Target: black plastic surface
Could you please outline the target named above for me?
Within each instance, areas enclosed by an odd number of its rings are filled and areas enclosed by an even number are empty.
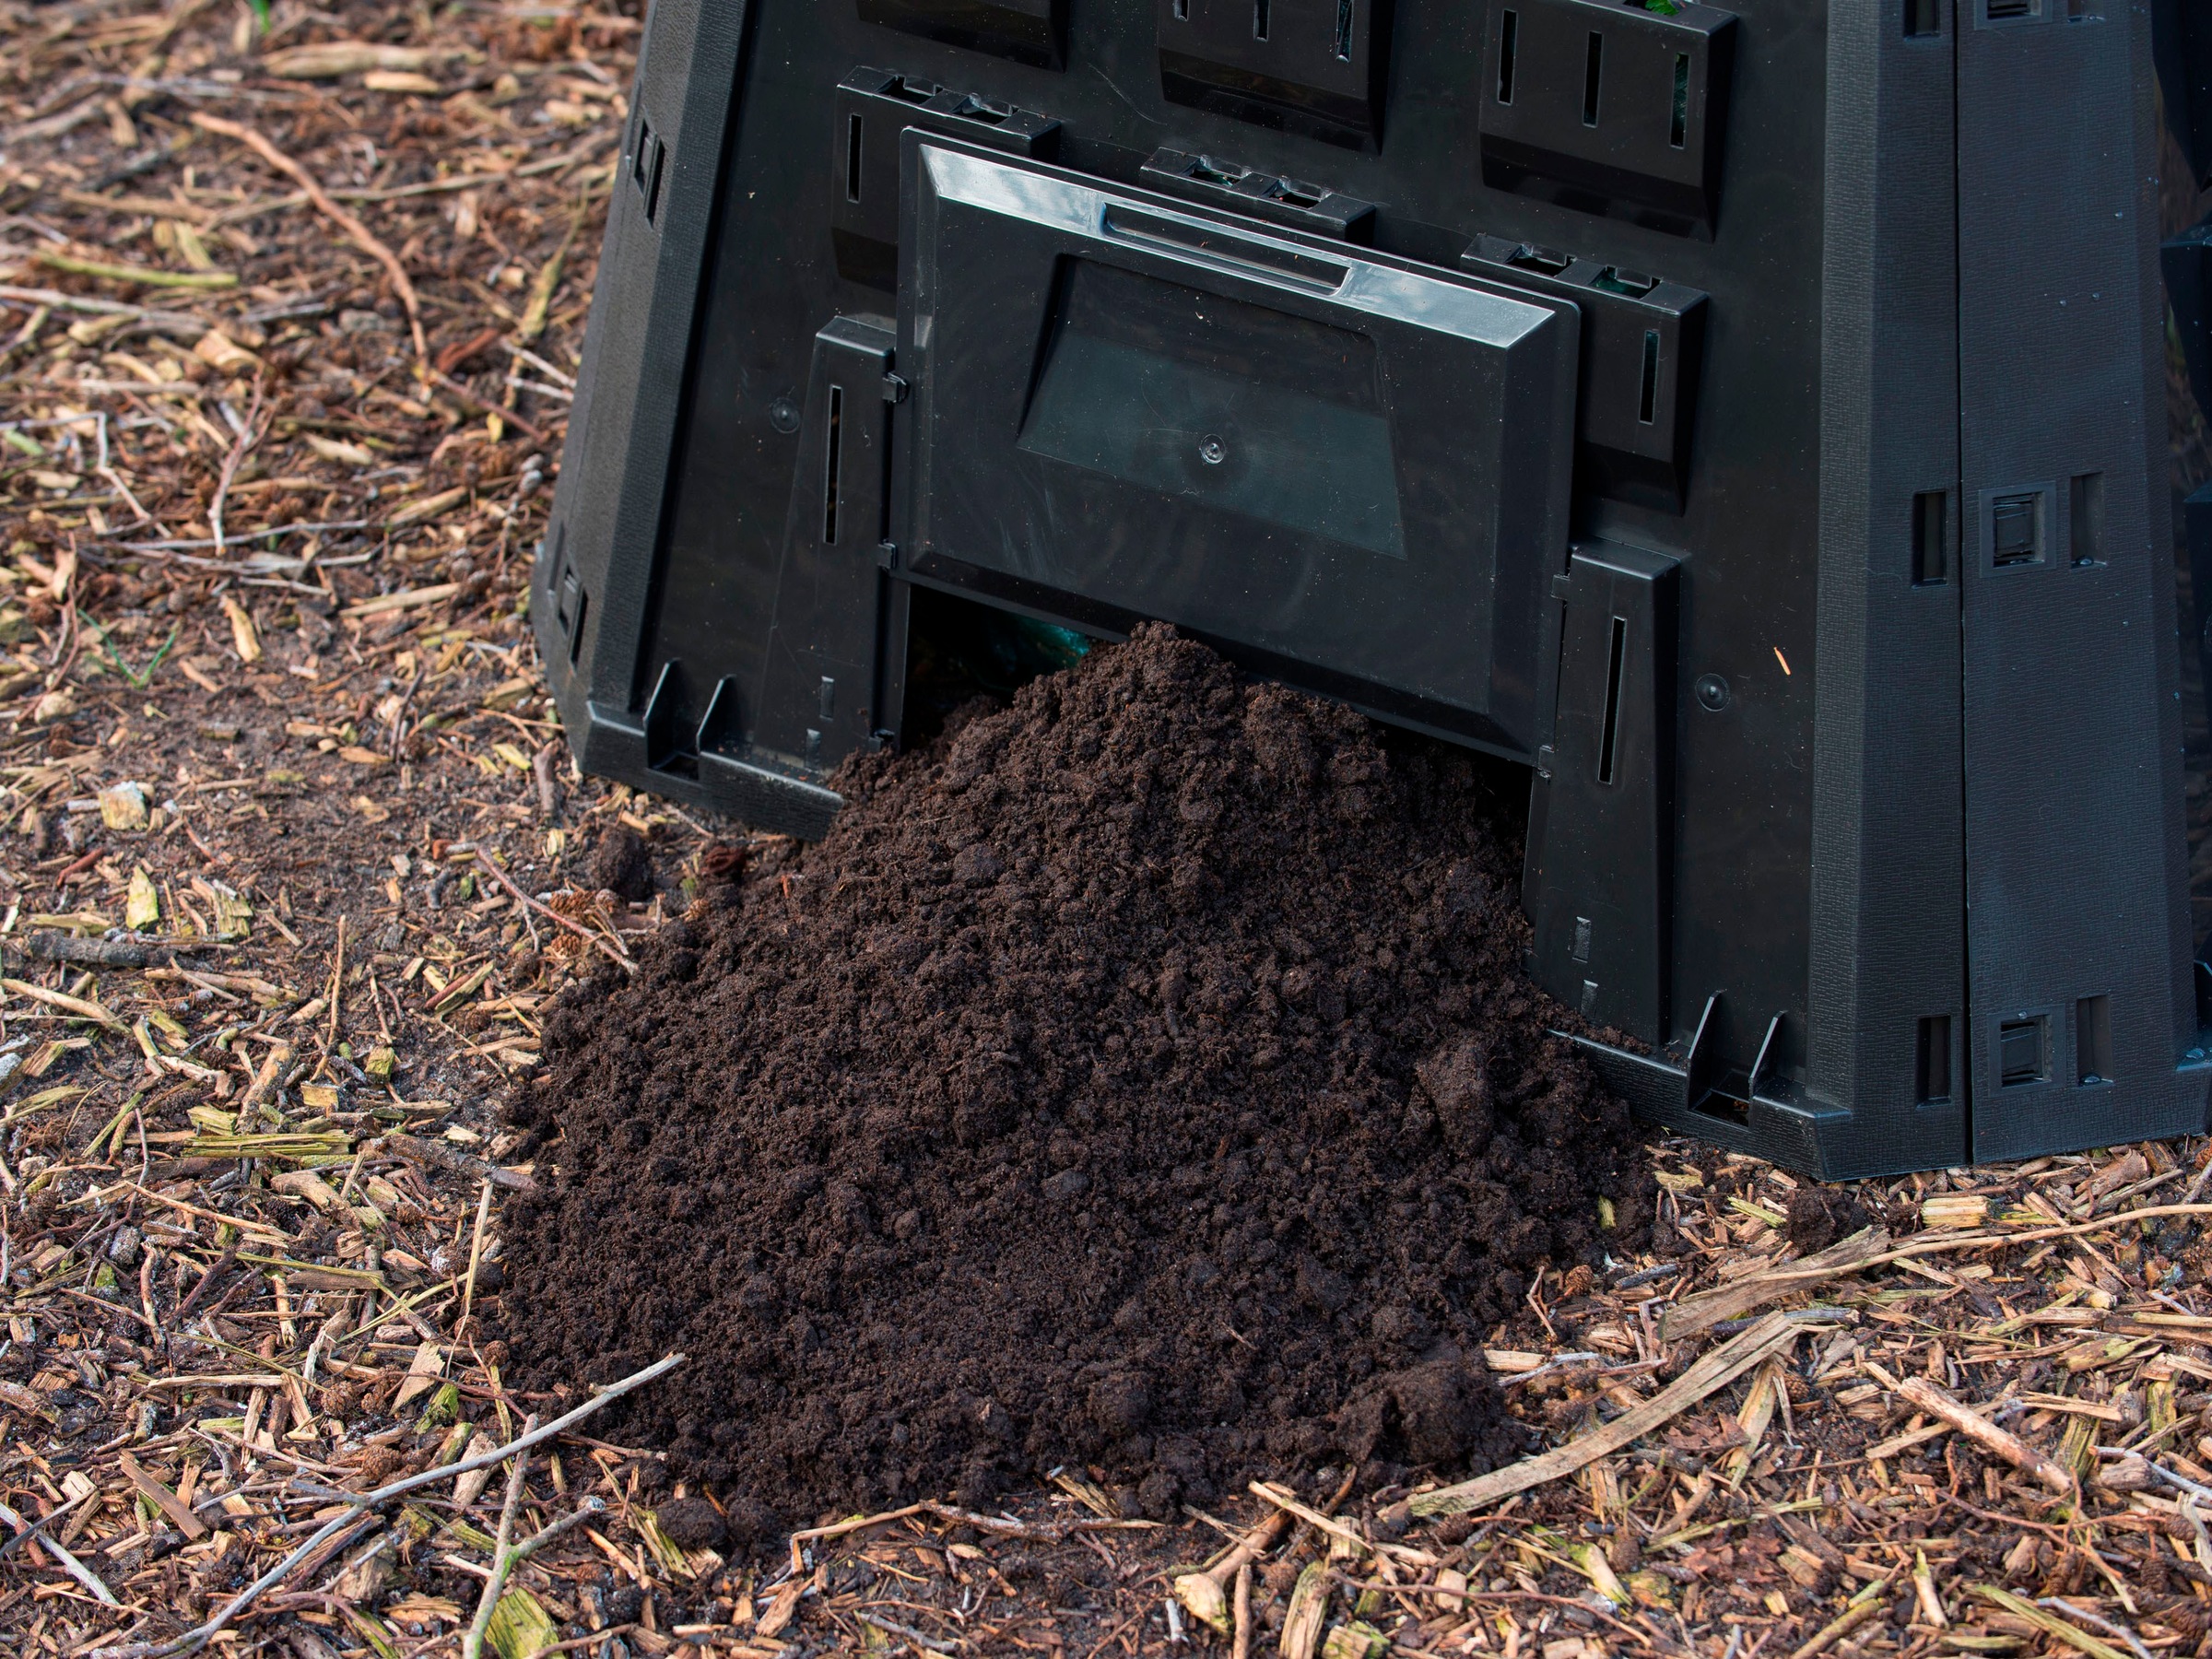
[[[900,555],[916,575],[1116,629],[1149,616],[1317,672],[1293,675],[1367,706],[1400,708],[1498,752],[1526,755],[1538,740],[1537,687],[1550,550],[1564,539],[1571,466],[1577,320],[1567,307],[1362,252],[1319,253],[1273,233],[1223,223],[1063,173],[944,147],[910,134],[899,359],[915,391],[900,436]]]
[[[839,85],[836,101],[834,160],[830,193],[835,202],[831,232],[841,276],[886,290],[895,287],[900,182],[900,137],[908,128],[957,136],[1028,158],[1049,159],[1056,152],[1058,122],[1025,110],[888,71],[857,68]]]
[[[1546,248],[1481,234],[1460,258],[1464,268],[1573,301],[1582,314],[1582,373],[1578,430],[1583,448],[1580,483],[1590,493],[1678,512],[1683,508],[1701,361],[1707,296],[1653,275]]]
[[[1379,147],[1388,65],[1390,0],[1155,0],[1159,87],[1170,100],[1345,146]]]
[[[2206,221],[2167,241],[2162,250],[2162,269],[2176,338],[2190,384],[2200,409],[2212,406],[2212,221]]]
[[[1554,740],[1538,753],[1524,887],[1534,897],[1532,972],[1545,985],[1570,988],[1570,1003],[1584,1018],[1654,1044],[1667,1039],[1677,695],[1678,560],[1636,549],[1592,545],[1578,547],[1553,592],[1565,606]]]
[[[2158,69],[2168,125],[2199,182],[2212,186],[2212,16],[2199,0],[2152,0],[2156,27]]]
[[[859,14],[866,21],[952,45],[1002,56],[1018,63],[1056,70],[1064,65],[1067,0],[857,0]]]
[[[1638,1038],[1592,1045],[1592,1057],[1649,1115],[1823,1175],[1872,1174],[2203,1127],[2211,1085],[2192,972],[2180,749],[2212,757],[2195,643],[2207,578],[2176,613],[2177,549],[2212,458],[2167,497],[2165,411],[2203,395],[2196,252],[2169,253],[2184,390],[2169,387],[2160,245],[2206,218],[2171,160],[2199,144],[2200,13],[2065,0],[1771,0],[1758,11],[1622,0],[661,0],[652,18],[534,615],[582,765],[776,829],[820,833],[838,760],[901,729],[912,595],[935,588],[1105,637],[1165,616],[1258,671],[1551,772],[1533,792],[1527,890],[1541,983]],[[1589,774],[1613,706],[1614,780]]]
[[[1248,214],[1280,225],[1360,243],[1371,241],[1374,206],[1327,189],[1230,161],[1163,147],[1144,166],[1141,181],[1148,187],[1227,210]]]
[[[1695,4],[1646,6],[1612,0],[1503,0],[1490,10],[1478,95],[1485,181],[1589,212],[1615,215],[1670,231],[1711,239],[1717,224],[1736,19],[1718,7]]]

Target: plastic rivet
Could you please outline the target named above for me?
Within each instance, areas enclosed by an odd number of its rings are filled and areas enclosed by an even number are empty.
[[[1726,678],[1717,674],[1705,674],[1695,682],[1694,693],[1700,705],[1709,711],[1716,712],[1725,709],[1732,700],[1732,689]]]
[[[1227,453],[1226,445],[1218,436],[1208,435],[1202,440],[1199,445],[1199,456],[1206,465],[1217,466],[1222,465],[1226,458]]]
[[[770,407],[770,418],[772,426],[778,432],[787,435],[797,432],[802,421],[802,413],[797,405],[788,397],[780,397]]]

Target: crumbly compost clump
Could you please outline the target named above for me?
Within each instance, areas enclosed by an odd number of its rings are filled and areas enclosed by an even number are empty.
[[[537,1387],[610,1380],[676,1348],[689,1364],[612,1409],[610,1433],[655,1444],[735,1501],[791,1518],[948,1493],[973,1503],[1059,1462],[1090,1465],[1152,1515],[1264,1477],[1357,1462],[1371,1481],[1416,1465],[1479,1470],[1520,1446],[1482,1358],[1486,1336],[1517,1313],[1537,1271],[1597,1256],[1602,1196],[1626,1230],[1649,1212],[1627,1113],[1547,1025],[1549,1006],[1524,982],[1510,809],[1470,758],[1432,745],[1388,744],[1363,716],[1240,675],[1200,645],[1157,626],[1027,688],[995,712],[965,711],[927,751],[854,761],[841,779],[850,803],[821,845],[761,862],[653,936],[629,982],[605,971],[558,998],[545,1023],[544,1072],[514,1102],[547,1178],[506,1215],[506,1332],[518,1374]]]

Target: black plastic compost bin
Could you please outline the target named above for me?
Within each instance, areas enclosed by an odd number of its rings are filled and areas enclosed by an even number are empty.
[[[2212,464],[2197,399],[2212,404],[2212,7],[2167,0],[1764,0],[1743,8],[1638,0],[659,0],[647,26],[559,488],[532,604],[564,721],[586,770],[806,837],[830,823],[839,759],[900,732],[917,588],[1107,637],[1163,618],[1259,672],[1530,768],[1531,972],[1620,1042],[1585,1044],[1604,1073],[1649,1117],[1830,1178],[1955,1165],[2205,1129],[2211,1078],[2190,906],[2190,863],[2206,836],[2202,646],[2212,563]]]

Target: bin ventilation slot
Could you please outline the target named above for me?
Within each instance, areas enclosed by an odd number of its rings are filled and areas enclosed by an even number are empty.
[[[2111,1082],[2115,1073],[2111,1026],[2110,996],[2102,994],[2081,998],[2077,1005],[2076,1034],[2077,1082],[2083,1086]]]
[[[1907,0],[1905,18],[1905,32],[1910,39],[1935,36],[1941,32],[1941,0]]]
[[[1723,171],[1735,18],[1717,5],[1635,0],[1505,0],[1493,30],[1483,38],[1486,97],[1477,104],[1485,185],[1535,196],[1579,213],[1620,217],[1663,233],[1712,239]]]
[[[1609,265],[1600,270],[1592,280],[1592,286],[1604,291],[1638,299],[1649,294],[1659,286],[1659,279],[1649,275]]]
[[[2042,498],[2039,491],[2000,495],[1993,499],[1991,509],[1992,563],[1998,569],[2012,569],[2041,564],[2044,559]]]
[[[1603,724],[1598,776],[1600,783],[1610,784],[1615,780],[1620,710],[1628,630],[1627,618],[1617,616],[1612,619],[1607,687]]]
[[[1919,493],[1913,500],[1912,535],[1912,582],[1919,586],[1941,585],[1948,582],[1947,495],[1943,491]]]
[[[909,128],[955,135],[996,149],[1045,159],[1054,152],[1060,127],[1055,119],[959,88],[883,69],[857,67],[836,89],[836,123],[830,130],[833,151],[829,189],[831,237],[841,276],[888,291],[896,287],[900,134]],[[912,20],[921,18],[920,11],[900,11]],[[978,7],[966,7],[971,20]]]
[[[1162,93],[1171,102],[1349,147],[1372,150],[1380,146],[1385,80],[1382,57],[1390,32],[1383,21],[1391,0],[1171,0],[1171,5],[1151,1]]]
[[[842,387],[833,384],[830,390],[826,441],[825,493],[823,542],[834,546],[838,540],[838,516],[841,460],[844,393]]]
[[[2070,496],[2071,560],[2076,569],[2104,563],[2103,543],[2105,480],[2102,472],[2076,476],[2071,482]]]
[[[1915,1074],[1915,1099],[1919,1105],[1948,1100],[1951,1097],[1951,1018],[1948,1015],[1924,1018],[1919,1020]]]
[[[2001,1087],[2022,1087],[2048,1080],[2048,1018],[2044,1016],[2025,1016],[2001,1022],[1998,1034],[1998,1058]]]
[[[1571,300],[1583,312],[1580,479],[1590,493],[1679,514],[1684,508],[1706,295],[1658,276],[1536,244],[1481,233],[1461,256],[1462,267],[1488,278]],[[1617,100],[1606,119],[1618,120]],[[1617,53],[1616,70],[1628,60]]]
[[[665,157],[665,145],[641,113],[638,125],[638,139],[630,159],[633,182],[643,199],[643,209],[649,224],[656,222]]]

